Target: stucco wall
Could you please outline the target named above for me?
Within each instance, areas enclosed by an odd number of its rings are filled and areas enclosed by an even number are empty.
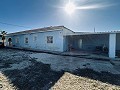
[[[64,46],[63,50],[65,51],[69,51],[69,47],[70,41],[68,37],[67,36],[67,35],[71,35],[75,33],[74,32],[65,28],[64,27],[63,33],[63,37],[64,35],[63,40],[63,48]]]
[[[15,45],[17,47],[21,47],[30,48],[44,50],[57,51],[61,51],[62,53],[63,49],[63,31],[61,30],[55,30],[57,31],[42,32],[30,34],[19,35],[11,36],[7,37],[7,38],[11,37],[12,39],[12,45]],[[53,43],[47,43],[47,36],[53,36]],[[28,37],[29,41],[28,39],[28,44],[25,44],[25,37]],[[36,34],[37,38],[35,42],[33,39]],[[16,43],[16,40],[14,39],[19,38],[19,43]]]

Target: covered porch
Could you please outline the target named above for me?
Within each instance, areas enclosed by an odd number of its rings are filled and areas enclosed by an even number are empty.
[[[111,33],[94,33],[80,34],[82,33],[78,34],[78,33],[73,35],[69,35],[65,37],[67,44],[66,42],[67,46],[66,44],[67,51],[74,52],[79,52],[77,53],[84,52],[91,53],[96,55],[100,55],[111,58],[119,58],[120,56],[120,33],[116,33],[115,32]]]

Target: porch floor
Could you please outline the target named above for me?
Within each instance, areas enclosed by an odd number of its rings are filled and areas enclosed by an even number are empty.
[[[112,59],[108,57],[108,54],[104,52],[94,51],[71,51],[67,52],[63,52],[62,55],[71,56],[73,56],[83,58],[93,59],[98,60],[112,60]],[[120,58],[117,58],[117,57],[113,60],[120,60]]]

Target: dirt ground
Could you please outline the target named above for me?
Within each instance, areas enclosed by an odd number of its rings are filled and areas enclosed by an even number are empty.
[[[66,72],[68,72],[79,77],[88,78],[92,80],[99,81],[100,81],[99,84],[105,83],[110,84],[109,87],[115,87],[112,89],[120,90],[119,85],[120,87],[120,75],[119,66],[116,66],[112,64],[108,61],[102,61],[87,59],[73,57],[67,56],[63,56],[55,55],[44,53],[39,53],[27,51],[18,50],[6,49],[0,49],[0,73],[1,71],[0,78],[0,90],[11,90],[17,89],[20,90],[46,90],[53,89],[50,87],[53,87],[59,80],[64,74]],[[89,88],[85,89],[88,90],[89,90]],[[106,90],[105,88],[102,90]]]

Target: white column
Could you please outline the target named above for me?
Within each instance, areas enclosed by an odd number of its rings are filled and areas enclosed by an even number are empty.
[[[116,51],[116,34],[114,32],[113,34],[109,34],[109,57],[111,58],[115,58],[115,57],[116,53],[115,55]]]

